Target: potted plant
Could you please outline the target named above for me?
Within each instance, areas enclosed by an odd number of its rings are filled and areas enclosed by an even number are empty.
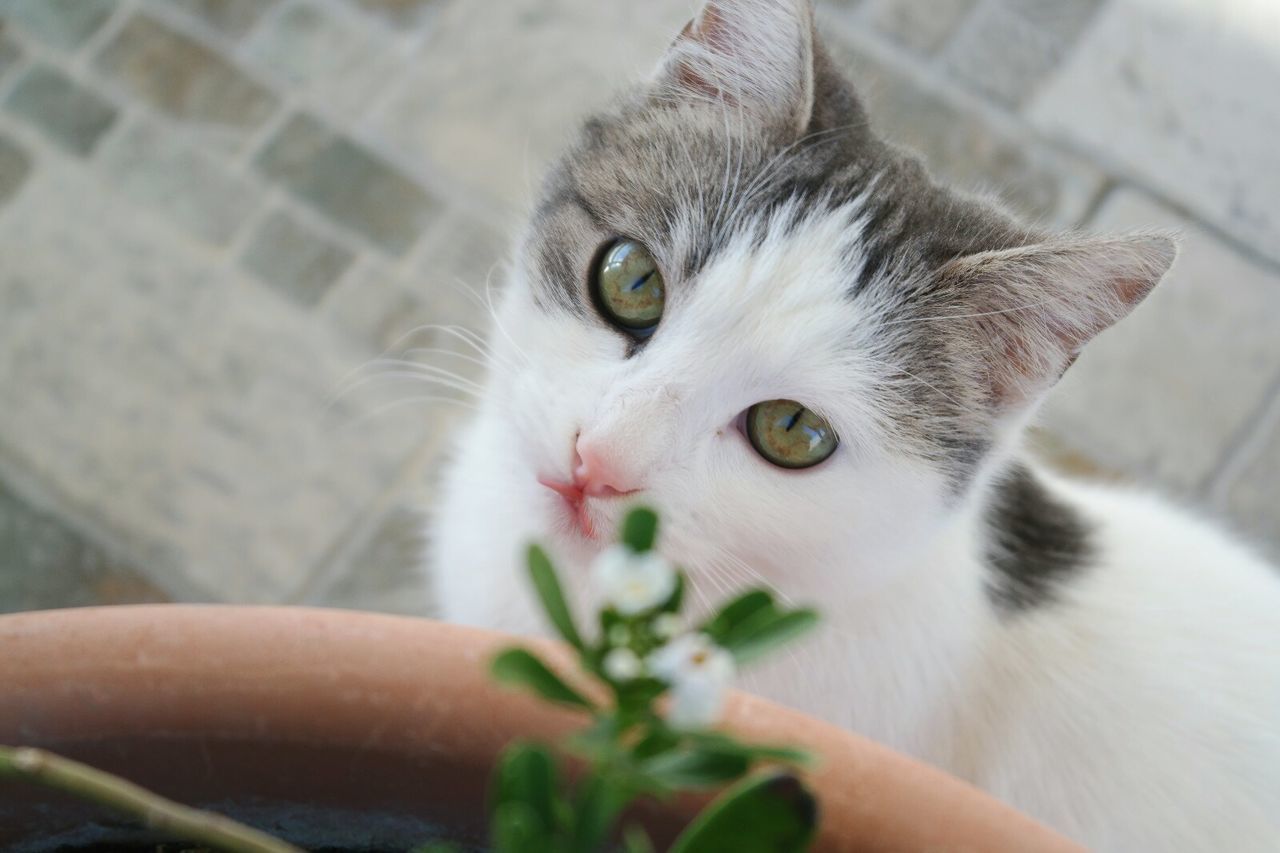
[[[550,561],[536,548],[530,552],[531,578],[564,644],[526,640],[424,620],[317,609],[165,605],[27,613],[0,617],[0,743],[47,749],[138,783],[131,809],[157,795],[225,815],[306,849],[409,850],[428,843],[512,850],[668,849],[679,850],[882,850],[951,849],[1044,851],[1080,848],[959,781],[854,735],[757,698],[721,690],[729,670],[810,625],[813,613],[780,609],[764,591],[749,591],[690,632],[678,628],[682,580],[652,554],[653,516],[639,512],[625,524],[625,542],[600,563],[609,602],[590,638],[564,606]],[[7,850],[157,850],[157,843],[199,840],[145,831],[101,801],[119,793],[118,782],[87,768],[44,763],[41,753],[23,752],[0,781],[0,846]],[[672,793],[736,783],[708,806],[708,797]],[[565,743],[580,759],[572,765],[540,744]],[[489,678],[490,664],[496,679],[532,692],[512,692]]]

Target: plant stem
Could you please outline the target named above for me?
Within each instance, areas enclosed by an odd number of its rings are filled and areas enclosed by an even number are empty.
[[[144,827],[174,834],[176,840],[203,844],[228,853],[304,853],[301,849],[222,816],[184,806],[159,796],[116,776],[39,749],[0,746],[0,778],[14,778],[65,792],[86,800],[107,806],[132,817]]]

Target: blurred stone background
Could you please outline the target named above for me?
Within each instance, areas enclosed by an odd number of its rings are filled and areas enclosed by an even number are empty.
[[[478,375],[451,324],[484,329],[486,281],[501,281],[500,262],[541,168],[583,113],[650,67],[696,5],[685,0],[0,0],[0,609],[165,600],[321,603],[413,613],[429,612],[429,597],[415,561],[422,529],[412,507],[429,504],[433,467],[463,407],[421,399],[437,392],[370,361],[386,354]],[[1171,278],[1128,322],[1103,336],[1072,370],[1045,414],[1041,445],[1073,469],[1155,483],[1180,500],[1207,509],[1276,554],[1280,549],[1280,11],[1271,0],[831,0],[819,3],[821,26],[834,53],[856,73],[881,131],[921,151],[938,174],[968,188],[995,192],[1023,214],[1052,226],[1121,229],[1171,225],[1185,234],[1184,254]]]

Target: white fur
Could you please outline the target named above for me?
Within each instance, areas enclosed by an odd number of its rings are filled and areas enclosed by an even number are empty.
[[[772,237],[754,251],[745,240],[726,251],[687,293],[672,284],[664,323],[640,358],[625,359],[623,338],[603,324],[538,310],[519,269],[503,300],[488,393],[447,474],[432,547],[440,601],[449,619],[524,632],[543,631],[520,567],[522,549],[532,538],[546,542],[565,569],[578,608],[593,604],[582,580],[596,546],[571,532],[558,497],[535,482],[538,474],[568,474],[577,429],[625,452],[625,464],[646,486],[641,499],[663,510],[662,550],[689,570],[700,606],[763,579],[788,598],[817,605],[826,620],[819,636],[747,677],[744,685],[946,768],[1098,850],[1267,850],[1280,838],[1280,582],[1271,568],[1209,527],[1139,493],[1055,482],[1099,530],[1100,561],[1066,587],[1058,603],[1002,619],[986,597],[976,505],[948,511],[944,476],[895,452],[891,424],[880,422],[874,404],[883,368],[875,355],[874,321],[832,297],[831,276],[844,276],[835,249],[856,233],[856,211],[843,210]],[[811,472],[782,472],[759,459],[733,424],[751,403],[778,397],[799,398],[829,417],[844,441],[835,456]],[[597,524],[610,531],[625,508],[616,498],[594,501]],[[856,357],[841,342],[866,338]]]

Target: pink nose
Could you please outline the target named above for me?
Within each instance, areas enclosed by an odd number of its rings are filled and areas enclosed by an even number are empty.
[[[599,447],[586,438],[579,437],[576,444],[573,474],[574,484],[587,496],[600,497],[619,496],[629,494],[639,490],[638,484],[619,469]]]

